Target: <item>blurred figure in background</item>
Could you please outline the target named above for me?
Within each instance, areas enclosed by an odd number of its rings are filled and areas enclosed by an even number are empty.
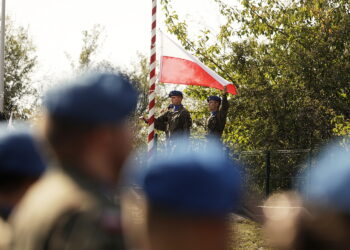
[[[3,123],[0,126],[0,250],[8,249],[11,239],[11,227],[8,221],[13,210],[31,185],[36,182],[43,173],[46,167],[40,154],[36,142],[28,129],[23,128],[22,129],[8,131],[7,124]]]
[[[139,220],[144,222],[144,237],[138,237],[138,240],[144,240],[143,244],[131,243],[133,249],[141,248],[152,250],[223,250],[228,249],[232,239],[231,237],[232,227],[229,215],[239,207],[241,191],[241,181],[238,171],[233,163],[222,151],[220,144],[214,140],[205,145],[201,144],[197,150],[193,150],[186,139],[182,142],[176,142],[178,149],[172,154],[165,152],[156,156],[147,166],[141,166],[137,174],[137,182],[145,199],[144,208],[139,209],[139,217],[143,214],[145,218]],[[134,198],[135,204],[140,203],[140,199]],[[134,192],[133,196],[138,196]]]
[[[208,118],[206,128],[207,132],[207,136],[216,136],[220,138],[221,138],[223,132],[226,124],[226,120],[229,107],[229,104],[227,100],[227,87],[225,86],[223,91],[223,95],[222,100],[220,97],[216,96],[210,96],[207,98],[209,111],[210,111],[210,117]]]
[[[21,203],[13,220],[15,237],[14,250],[67,249],[81,250],[88,249],[124,249],[118,202],[115,198],[121,167],[132,149],[132,135],[127,120],[128,116],[135,110],[137,102],[137,94],[130,82],[125,76],[118,74],[95,74],[80,78],[71,83],[50,91],[45,97],[44,102],[47,112],[47,125],[44,132],[48,142],[55,156],[56,162],[52,164],[52,168],[30,191]]]
[[[331,146],[328,150],[324,151],[321,157],[316,161],[317,165],[305,174],[301,195],[290,193],[286,193],[275,196],[269,199],[264,209],[267,219],[265,225],[265,231],[270,245],[276,249],[287,250],[305,250],[309,249],[326,250],[343,250],[350,249],[350,151],[349,144],[344,146],[336,145]]]

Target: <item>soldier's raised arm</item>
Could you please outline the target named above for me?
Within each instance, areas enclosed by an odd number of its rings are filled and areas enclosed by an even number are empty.
[[[220,110],[221,112],[227,115],[228,110],[229,108],[229,104],[227,98],[227,88],[225,85],[223,92],[222,102]]]

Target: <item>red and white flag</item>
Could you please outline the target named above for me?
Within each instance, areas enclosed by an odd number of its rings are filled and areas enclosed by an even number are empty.
[[[236,95],[237,93],[236,87],[231,83],[223,78],[206,66],[197,58],[186,51],[160,31],[161,45],[161,55],[160,64],[159,81],[163,83],[167,83],[191,85],[204,86],[223,90],[224,86],[227,86],[227,92]]]

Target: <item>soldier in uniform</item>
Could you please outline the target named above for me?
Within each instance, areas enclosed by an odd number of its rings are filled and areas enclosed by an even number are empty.
[[[11,241],[11,226],[8,222],[12,212],[23,196],[32,184],[36,182],[43,173],[46,168],[37,146],[29,130],[22,128],[18,130],[9,131],[7,128],[7,124],[1,124],[0,127],[0,250],[8,249]]]
[[[137,93],[127,78],[120,74],[95,74],[80,78],[68,84],[59,87],[47,93],[44,102],[47,112],[47,124],[44,130],[44,134],[55,156],[55,161],[48,172],[27,194],[19,206],[13,219],[15,241],[12,249],[21,250],[43,250],[64,249],[68,250],[101,249],[124,249],[122,230],[120,224],[120,214],[116,192],[122,166],[132,148],[132,135],[126,119],[135,110],[137,102]]]
[[[211,112],[210,116],[207,121],[206,129],[207,131],[207,136],[216,136],[220,138],[221,138],[223,132],[225,127],[227,115],[229,107],[229,104],[227,100],[227,89],[225,85],[223,92],[223,98],[221,99],[220,97],[216,96],[210,96],[207,98],[209,110]]]
[[[148,168],[140,167],[136,175],[136,180],[141,189],[146,201],[145,238],[144,244],[136,243],[130,245],[143,245],[148,250],[227,250],[232,241],[231,234],[231,222],[228,215],[239,207],[241,192],[241,180],[236,167],[230,159],[222,152],[220,145],[216,140],[204,145],[200,143],[198,150],[193,150],[192,146],[186,141],[176,142],[180,149],[173,153],[166,151],[159,154],[149,163]]]
[[[168,107],[166,111],[162,115],[155,119],[155,129],[165,131],[167,139],[171,139],[175,137],[175,136],[184,135],[188,137],[190,136],[190,131],[192,124],[192,120],[189,111],[181,104],[183,99],[183,92],[174,90],[170,92],[169,97],[172,103]],[[143,117],[142,119],[147,123],[147,119]]]

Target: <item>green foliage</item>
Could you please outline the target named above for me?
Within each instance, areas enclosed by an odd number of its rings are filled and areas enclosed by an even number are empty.
[[[34,87],[30,85],[31,81],[30,76],[34,69],[37,62],[35,54],[35,49],[30,38],[29,38],[27,30],[22,27],[17,27],[12,23],[10,19],[6,19],[5,48],[5,87],[4,110],[5,118],[9,118],[12,112],[14,119],[27,119],[32,115],[33,107],[23,107],[23,97],[29,96],[32,98],[38,98],[38,94]]]
[[[310,1],[290,1],[268,0],[242,1],[239,8],[230,7],[221,0],[214,0],[220,8],[220,14],[226,19],[226,23],[221,26],[219,34],[215,35],[208,30],[201,31],[198,36],[189,38],[186,22],[181,20],[171,6],[171,0],[162,1],[165,13],[168,31],[176,36],[185,48],[192,51],[203,62],[225,78],[239,86],[239,95],[230,99],[231,107],[224,136],[224,140],[243,150],[257,150],[303,148],[313,148],[335,136],[349,134],[350,106],[350,58],[348,38],[350,31],[349,1],[314,0]],[[203,101],[212,90],[196,87],[190,87],[185,91],[193,98]]]
[[[101,26],[97,25],[96,25],[90,30],[85,30],[82,32],[83,38],[83,44],[79,57],[79,67],[81,70],[85,70],[90,67],[92,66],[91,63],[92,56],[95,54],[99,46],[99,42],[102,30]]]

